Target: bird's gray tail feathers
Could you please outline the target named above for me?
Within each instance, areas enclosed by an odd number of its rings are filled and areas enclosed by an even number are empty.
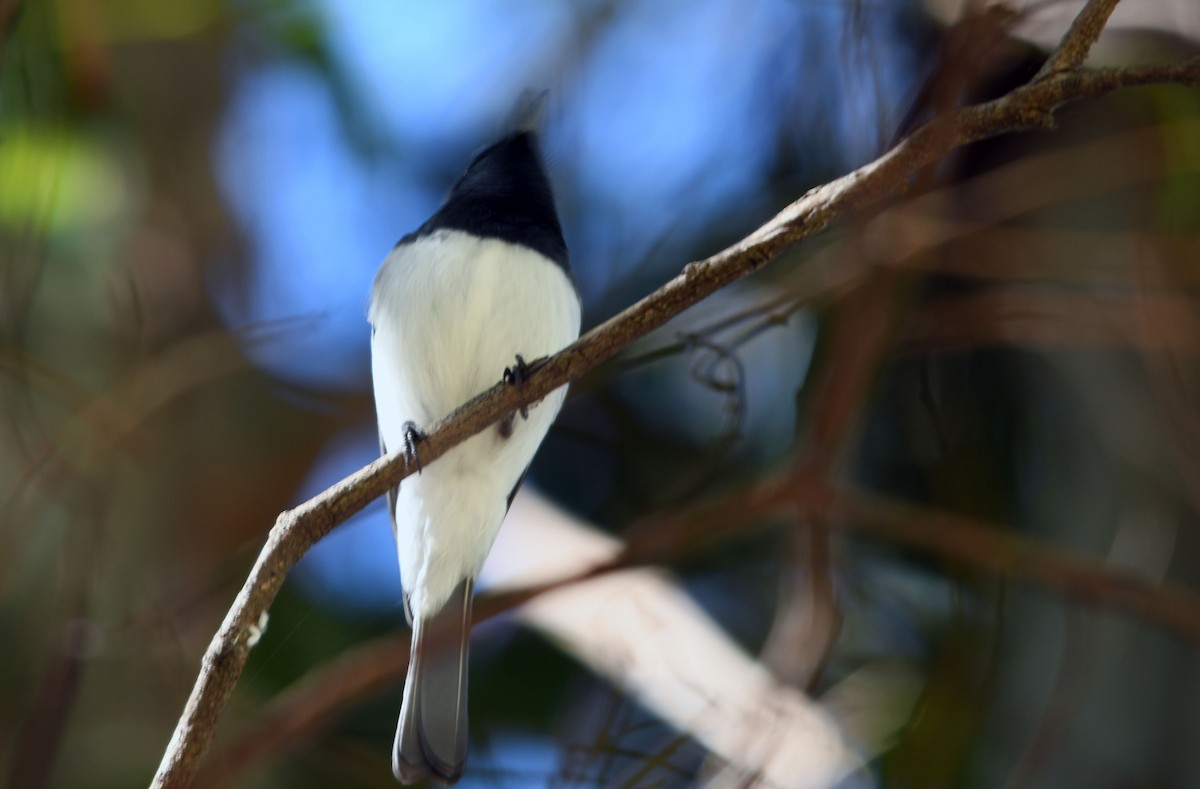
[[[450,785],[461,777],[467,757],[467,700],[468,646],[471,618],[473,579],[465,579],[453,592],[441,610],[428,619],[414,618],[411,652],[402,705],[393,752],[393,772],[398,780],[406,784],[429,778]]]

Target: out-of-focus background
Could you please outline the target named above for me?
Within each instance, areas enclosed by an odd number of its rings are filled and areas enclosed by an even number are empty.
[[[1031,75],[1078,3],[1042,3],[1015,18],[908,0],[522,0],[419,3],[335,0],[9,0],[0,4],[0,780],[13,787],[127,787],[149,782],[188,693],[203,651],[277,515],[376,456],[364,305],[374,270],[396,240],[432,212],[473,153],[495,136],[523,89],[552,91],[544,145],[589,326],[748,232],[807,189],[871,160],[905,129],[958,102],[994,96]],[[1174,588],[1200,588],[1200,417],[1196,355],[1200,348],[1200,89],[1152,86],[1066,108],[1053,132],[1010,136],[972,147],[914,180],[909,195],[798,247],[753,279],[721,293],[576,386],[529,479],[573,516],[617,535],[698,501],[733,496],[759,478],[795,467],[926,511],[983,521],[1042,550]],[[1061,565],[1023,573],[888,535],[831,531],[818,512],[787,519],[748,517],[713,540],[701,533],[665,560],[670,576],[743,649],[823,703],[856,698],[845,734],[866,759],[865,786],[1200,786],[1200,657],[1195,630],[1169,629],[1056,588]],[[388,755],[401,693],[394,679],[340,704],[334,680],[273,747],[261,747],[264,714],[315,675],[405,630],[387,516],[379,501],[323,541],[289,578],[217,733],[207,781],[245,787],[392,786]],[[505,614],[477,627],[472,664],[472,754],[462,786],[686,786],[715,771],[702,746],[548,640]],[[1196,50],[1200,12],[1187,0],[1125,2],[1098,54],[1107,63],[1158,62]]]

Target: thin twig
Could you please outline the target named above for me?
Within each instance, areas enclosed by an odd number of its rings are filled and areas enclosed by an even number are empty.
[[[431,463],[459,443],[516,410],[533,403],[580,376],[663,323],[723,287],[760,269],[787,247],[820,232],[843,216],[902,190],[910,176],[962,145],[1011,131],[1046,125],[1055,108],[1077,99],[1102,95],[1124,86],[1161,82],[1193,83],[1200,80],[1200,56],[1176,64],[1156,67],[1056,73],[1017,89],[1001,99],[951,112],[925,125],[875,161],[806,194],[745,239],[707,259],[690,264],[671,282],[590,332],[562,352],[538,364],[522,388],[498,384],[428,430],[430,443],[422,449],[422,462]],[[259,557],[204,656],[199,675],[152,783],[154,787],[187,787],[213,737],[217,721],[245,665],[254,635],[288,572],[310,546],[357,511],[415,471],[401,455],[381,458],[305,503],[280,515]],[[1087,43],[1090,28],[1073,29],[1059,50]],[[1093,0],[1084,11],[1106,3]]]
[[[1081,66],[1106,25],[1119,0],[1090,0],[1074,19],[1061,44],[1048,58],[1034,78],[1035,82],[1044,79],[1049,75],[1072,70]]]

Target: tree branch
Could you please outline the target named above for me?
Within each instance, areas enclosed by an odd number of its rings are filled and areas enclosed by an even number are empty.
[[[1081,66],[1106,25],[1119,0],[1090,0],[1076,16],[1060,44],[1035,75],[1034,82],[1044,79],[1050,75],[1075,69]]]
[[[633,528],[630,541],[616,559],[551,582],[542,581],[507,592],[485,594],[477,603],[475,622],[483,621],[519,607],[542,595],[635,567],[650,565],[697,550],[697,533],[716,543],[776,516],[789,517],[797,510],[821,512],[818,528],[866,534],[989,573],[1050,590],[1066,598],[1143,619],[1200,644],[1200,594],[1178,585],[1160,584],[1127,570],[1066,552],[1045,541],[1016,535],[1005,527],[940,510],[921,508],[804,478],[805,470],[797,466],[786,473],[732,491],[723,499],[664,516],[653,516]],[[316,669],[274,697],[247,728],[226,743],[198,775],[197,786],[218,787],[231,785],[251,767],[324,730],[344,709],[403,680],[408,660],[408,635],[391,635],[363,644]]]
[[[1018,535],[1002,525],[946,511],[911,505],[814,478],[797,469],[757,481],[718,501],[635,524],[626,535],[627,543],[617,566],[655,563],[679,557],[685,549],[696,550],[698,534],[706,545],[743,531],[747,521],[789,516],[798,508],[816,516],[813,521],[823,527],[874,536],[1001,576],[1039,586],[1074,600],[1136,617],[1200,644],[1200,592],[1175,584],[1153,582],[1128,569],[1100,564],[1043,541]]]
[[[758,270],[788,246],[816,234],[847,214],[903,190],[909,177],[962,145],[1011,131],[1046,126],[1054,110],[1072,100],[1103,95],[1120,87],[1158,82],[1192,83],[1200,81],[1200,56],[1172,65],[1146,68],[1059,72],[1047,75],[995,101],[953,111],[926,124],[875,161],[804,195],[744,240],[704,260],[687,265],[676,279],[586,334],[562,352],[539,363],[521,389],[499,383],[428,430],[430,443],[421,450],[422,463],[431,463],[454,446],[521,407],[536,402],[554,390],[574,380],[679,313],[726,286]],[[199,675],[153,781],[153,787],[187,787],[213,737],[217,721],[242,671],[267,612],[288,571],[310,547],[332,529],[416,470],[401,456],[389,456],[376,461],[298,507],[280,515],[248,577],[204,655]],[[1051,59],[1067,66],[1082,59],[1062,52],[1086,51],[1099,31],[1077,21]],[[1091,21],[1106,7],[1110,12],[1115,0],[1091,0],[1079,17]]]

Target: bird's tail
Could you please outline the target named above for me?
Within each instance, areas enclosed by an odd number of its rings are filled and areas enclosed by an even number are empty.
[[[393,772],[398,780],[407,784],[429,777],[446,784],[454,783],[462,775],[467,755],[467,699],[468,643],[471,620],[473,579],[465,579],[453,592],[441,610],[427,619],[414,617],[410,661],[393,753]]]

